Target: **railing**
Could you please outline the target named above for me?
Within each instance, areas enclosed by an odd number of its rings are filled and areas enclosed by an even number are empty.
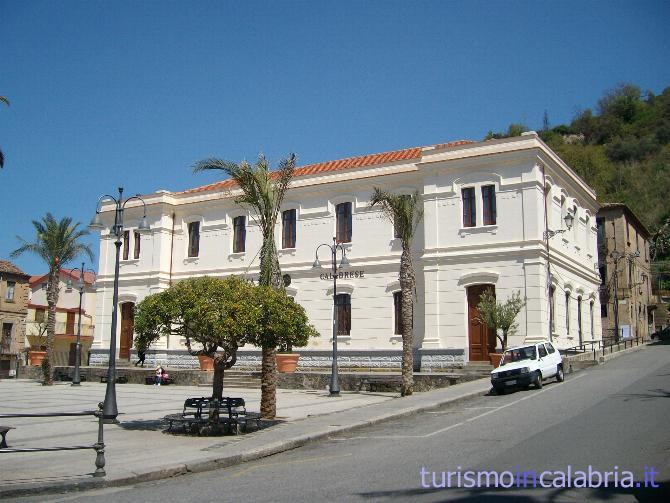
[[[63,334],[76,335],[77,331],[77,324],[75,318],[75,323],[69,325],[65,322],[55,322],[55,334]],[[41,323],[34,321],[28,321],[26,324],[28,338],[38,336]],[[82,336],[93,336],[95,327],[94,325],[90,323],[84,318],[82,318],[81,333]]]
[[[599,352],[603,356],[631,347],[638,346],[644,342],[644,338],[640,337],[622,339],[617,342],[614,339],[590,341],[584,341],[580,344],[560,351],[564,356],[570,356],[592,352],[593,354],[593,358],[595,361]],[[612,349],[616,346],[616,350]]]
[[[106,475],[104,468],[106,463],[104,454],[105,450],[103,427],[103,416],[102,412],[103,406],[102,402],[98,404],[98,411],[88,411],[65,413],[52,413],[0,414],[0,419],[9,418],[21,418],[26,417],[31,418],[54,417],[67,417],[92,415],[98,417],[98,437],[97,442],[91,445],[84,445],[49,447],[23,448],[12,448],[10,447],[0,448],[0,453],[31,452],[46,452],[75,450],[92,449],[96,451],[96,456],[95,463],[96,469],[92,476],[97,477],[102,477]]]

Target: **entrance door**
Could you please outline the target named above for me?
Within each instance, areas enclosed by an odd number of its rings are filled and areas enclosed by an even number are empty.
[[[133,344],[134,320],[134,303],[129,302],[121,305],[121,331],[119,355],[119,359],[130,359],[130,350]]]
[[[68,364],[69,366],[73,366],[75,365],[76,357],[76,343],[70,343],[69,349],[68,360]],[[80,359],[79,362],[81,366],[81,353],[80,355]]]
[[[477,309],[482,294],[489,289],[495,293],[495,285],[485,284],[483,285],[474,285],[467,288],[468,310],[469,359],[471,361],[489,361],[489,353],[494,352],[496,344],[495,334],[482,322],[478,321],[479,313]]]

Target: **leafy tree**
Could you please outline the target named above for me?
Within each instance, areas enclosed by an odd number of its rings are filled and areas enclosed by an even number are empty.
[[[4,154],[1,148],[0,150],[0,168],[1,170],[4,166]],[[0,102],[5,104],[5,105],[9,106],[10,104],[7,98],[3,96],[0,96]]]
[[[235,364],[237,355],[238,346],[243,345],[248,334],[255,332],[262,308],[253,300],[253,285],[237,277],[219,279],[208,277],[200,277],[184,280],[161,292],[147,296],[136,307],[135,322],[134,327],[136,335],[134,343],[138,349],[145,349],[164,336],[175,335],[184,338],[188,353],[194,356],[203,355],[214,359],[214,371],[212,398],[222,399],[224,372]]]
[[[79,223],[72,224],[72,218],[66,217],[57,222],[50,212],[40,221],[33,220],[32,223],[36,231],[36,237],[34,242],[28,242],[20,237],[16,238],[21,242],[21,246],[10,254],[13,259],[27,252],[32,253],[40,257],[48,265],[47,298],[48,307],[47,324],[47,344],[46,355],[43,363],[44,385],[53,385],[53,354],[55,335],[55,329],[56,307],[59,295],[59,280],[61,267],[83,254],[88,256],[92,262],[95,258],[89,246],[81,242],[82,238],[90,233],[86,230],[79,229]]]
[[[283,285],[274,236],[274,231],[283,200],[292,178],[295,167],[295,155],[293,154],[280,162],[278,172],[271,172],[267,161],[262,154],[253,166],[244,161],[238,164],[233,162],[212,158],[197,162],[194,167],[194,173],[209,170],[220,170],[230,176],[238,185],[242,193],[236,200],[237,203],[250,209],[262,233],[262,245],[260,255],[260,266],[259,285],[283,289]],[[261,391],[261,415],[270,419],[276,415],[276,346],[262,344]],[[270,341],[272,337],[267,337],[263,341]]]
[[[394,225],[396,233],[401,238],[402,248],[400,263],[401,308],[403,349],[402,360],[402,377],[401,396],[407,396],[413,394],[413,356],[412,352],[413,338],[413,295],[415,287],[415,274],[411,254],[412,241],[416,230],[423,216],[423,210],[422,201],[418,191],[411,195],[400,195],[391,193],[375,187],[370,203],[372,207],[380,206],[384,214]]]
[[[498,302],[493,291],[489,289],[482,294],[477,308],[480,314],[480,320],[493,330],[501,344],[503,352],[507,349],[508,336],[514,333],[518,327],[515,319],[521,310],[525,305],[525,301],[521,299],[519,291],[513,292],[512,296],[504,302]],[[502,336],[498,334],[498,328],[502,332]]]
[[[305,345],[310,336],[316,335],[316,331],[308,322],[304,309],[282,291],[267,287],[255,286],[241,278],[232,276],[224,279],[206,277],[192,278],[179,282],[166,290],[146,297],[136,306],[135,325],[135,347],[145,349],[164,336],[174,335],[185,338],[187,349],[192,356],[204,355],[214,359],[214,371],[212,397],[220,400],[223,396],[223,382],[225,371],[236,363],[238,347],[247,344],[276,346],[282,344]]]

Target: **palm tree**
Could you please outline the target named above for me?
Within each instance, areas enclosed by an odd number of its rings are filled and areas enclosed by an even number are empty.
[[[268,162],[261,154],[253,166],[244,161],[239,164],[214,158],[207,159],[197,162],[194,166],[194,173],[209,170],[221,170],[231,177],[238,185],[243,193],[236,199],[237,203],[250,208],[261,231],[263,240],[260,255],[260,268],[259,285],[281,289],[283,286],[274,235],[274,230],[283,199],[292,178],[295,167],[295,155],[291,154],[280,162],[278,171],[270,172]],[[265,418],[274,418],[276,414],[276,347],[270,343],[261,345],[262,352],[261,385],[261,415]]]
[[[1,149],[0,150],[0,168],[1,170],[4,166],[4,155]],[[9,101],[6,97],[2,96],[0,96],[0,102],[4,103],[5,105],[9,106]]]
[[[40,221],[31,221],[37,233],[34,243],[28,242],[21,237],[17,237],[21,243],[20,247],[11,253],[11,258],[16,258],[26,252],[32,253],[40,257],[48,266],[47,297],[48,308],[47,327],[47,349],[46,356],[42,365],[45,385],[53,385],[53,354],[55,335],[55,325],[56,309],[59,293],[59,275],[61,267],[81,254],[86,254],[93,262],[94,256],[89,246],[81,242],[81,238],[89,234],[88,230],[78,229],[79,223],[72,224],[72,218],[66,217],[58,222],[50,212]]]
[[[419,223],[423,217],[423,208],[421,198],[418,191],[411,195],[400,195],[387,192],[375,187],[370,204],[372,206],[380,206],[384,214],[394,225],[396,235],[401,239],[402,251],[400,265],[401,309],[401,329],[403,345],[402,364],[402,377],[401,396],[407,396],[413,394],[413,356],[412,352],[413,338],[413,295],[415,287],[415,274],[411,254],[412,240]]]

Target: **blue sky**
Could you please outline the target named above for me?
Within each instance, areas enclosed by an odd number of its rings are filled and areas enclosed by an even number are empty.
[[[579,109],[593,107],[603,91],[628,81],[659,94],[670,82],[670,2],[404,1],[288,1],[284,2],[128,1],[0,1],[0,95],[10,98],[11,107],[0,107],[0,144],[7,160],[0,174],[0,259],[18,247],[17,234],[31,241],[35,236],[31,222],[49,212],[88,224],[99,196],[124,185],[127,193],[149,193],[159,189],[180,190],[217,180],[215,173],[194,175],[189,167],[197,160],[214,155],[231,160],[252,159],[261,151],[274,162],[294,151],[302,164],[459,139],[481,140],[489,130],[504,130],[511,121],[540,129],[545,108],[553,125],[569,121]],[[29,274],[46,272],[38,258],[25,256],[14,261]],[[97,253],[97,235],[89,241]]]

